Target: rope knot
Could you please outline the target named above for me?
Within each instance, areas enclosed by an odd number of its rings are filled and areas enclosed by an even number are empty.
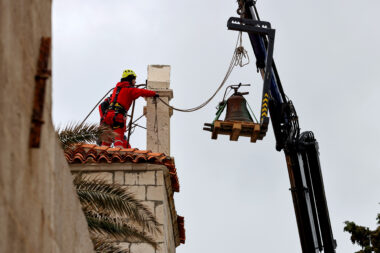
[[[236,48],[236,53],[239,54],[244,54],[246,51],[244,47],[242,46],[240,46]]]

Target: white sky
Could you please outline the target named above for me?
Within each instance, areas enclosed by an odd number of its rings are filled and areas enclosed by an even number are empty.
[[[343,232],[344,220],[353,220],[363,225],[375,227],[380,192],[379,129],[378,109],[380,105],[377,97],[380,93],[379,81],[380,33],[378,29],[380,2],[376,0],[355,1],[351,0],[291,0],[285,1],[263,0],[257,2],[261,20],[270,21],[276,30],[275,59],[285,91],[293,101],[298,113],[302,130],[313,130],[320,145],[320,156],[334,235],[338,242],[337,252],[348,253],[359,249],[349,241],[349,234]],[[99,99],[119,80],[123,69],[132,67],[138,75],[138,83],[145,83],[147,64],[168,64],[172,66],[171,87],[174,91],[173,105],[184,108],[198,105],[211,95],[223,78],[231,58],[237,33],[227,30],[226,23],[229,16],[236,16],[237,4],[235,0],[195,0],[191,1],[149,0],[114,0],[110,1],[90,0],[54,0],[53,5],[53,117],[56,125],[82,120]],[[182,191],[175,195],[176,207],[179,215],[185,216],[186,244],[176,249],[180,253],[209,252],[301,252],[289,185],[289,181],[284,154],[276,151],[272,127],[263,141],[253,144],[244,138],[237,142],[229,142],[226,135],[212,141],[209,132],[202,131],[203,123],[212,121],[216,111],[215,107],[222,97],[222,93],[203,110],[192,113],[175,112],[172,118],[172,154],[175,158]],[[243,69],[236,68],[228,83],[252,83],[247,99],[258,115],[261,96],[262,82],[256,72],[255,61],[248,39],[244,36],[244,45],[250,54],[252,63]],[[144,130],[137,130],[131,140],[134,147],[145,149],[146,138]],[[141,115],[144,100],[140,99],[136,114]],[[99,122],[97,111],[88,121]]]

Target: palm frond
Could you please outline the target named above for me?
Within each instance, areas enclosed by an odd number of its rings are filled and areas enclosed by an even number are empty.
[[[129,250],[127,249],[123,249],[118,245],[114,242],[108,239],[106,239],[103,237],[95,236],[91,236],[94,246],[94,249],[96,253],[129,253]]]
[[[78,175],[74,180],[78,196],[82,206],[91,207],[92,210],[99,212],[108,212],[109,215],[118,216],[127,216],[130,220],[135,222],[140,225],[149,232],[154,233],[161,233],[160,227],[154,215],[141,201],[136,199],[133,194],[128,191],[120,185],[116,184],[107,184],[104,180],[98,179],[87,180],[82,175]]]
[[[82,125],[78,123],[70,123],[64,127],[57,129],[58,137],[64,149],[65,149],[77,143],[95,143],[98,139],[102,140],[107,141],[111,140],[115,135],[111,128],[105,125],[94,124],[86,123]]]
[[[145,242],[149,244],[156,249],[157,248],[157,244],[152,237],[151,237],[146,233],[137,229],[131,225],[125,222],[125,219],[119,218],[111,218],[106,215],[102,215],[91,211],[89,212],[85,212],[85,216],[87,220],[90,231],[113,237],[116,240],[122,240],[128,242],[133,242],[138,241]]]

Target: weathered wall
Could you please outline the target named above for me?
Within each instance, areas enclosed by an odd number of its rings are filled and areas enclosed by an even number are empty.
[[[156,250],[147,243],[123,243],[123,246],[130,249],[130,253],[174,253],[176,248],[179,243],[178,227],[176,218],[177,216],[175,209],[173,197],[173,191],[171,187],[169,172],[166,166],[162,165],[150,164],[142,163],[138,164],[132,163],[115,163],[111,164],[99,163],[91,164],[72,164],[71,167],[73,173],[81,172],[89,177],[105,179],[108,183],[117,183],[126,186],[129,190],[135,194],[136,198],[141,200],[155,215],[158,221],[162,226],[163,233],[155,238],[161,247]]]
[[[57,141],[51,119],[51,83],[48,79],[45,97],[44,114],[40,148],[29,148],[29,140],[35,81],[41,36],[51,37],[51,0],[0,0],[0,132],[0,251],[5,253],[12,252],[60,252],[64,253],[93,252],[86,222],[75,194],[69,168]]]
[[[170,118],[173,112],[171,109],[160,101],[161,100],[168,104],[173,97],[173,92],[170,88],[170,71],[171,67],[168,65],[148,65],[148,71],[147,88],[156,91],[159,95],[161,99],[147,98],[147,104],[144,109],[147,120],[146,126],[147,128],[147,149],[154,152],[163,153],[170,156]],[[154,103],[156,101],[157,105]]]

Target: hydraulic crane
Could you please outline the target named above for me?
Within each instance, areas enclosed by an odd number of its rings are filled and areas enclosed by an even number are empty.
[[[283,150],[285,154],[289,175],[292,195],[301,245],[303,253],[334,253],[337,245],[332,232],[319,158],[319,149],[317,141],[311,131],[301,133],[295,108],[284,92],[273,57],[275,31],[269,22],[260,21],[255,0],[238,0],[239,7],[238,12],[241,18],[231,17],[227,24],[228,29],[247,33],[255,55],[257,69],[263,79],[263,90],[260,123],[255,125],[259,128],[255,137],[250,140],[253,142],[264,137],[269,123],[268,111],[269,112],[276,140],[276,149],[279,151]],[[204,130],[213,132],[213,137],[215,140],[218,133],[223,130],[217,120],[212,124],[206,124]],[[238,136],[234,133],[234,129],[223,131],[231,131],[230,140],[237,140]],[[243,93],[234,92],[238,97]],[[241,131],[240,124],[237,131]]]

